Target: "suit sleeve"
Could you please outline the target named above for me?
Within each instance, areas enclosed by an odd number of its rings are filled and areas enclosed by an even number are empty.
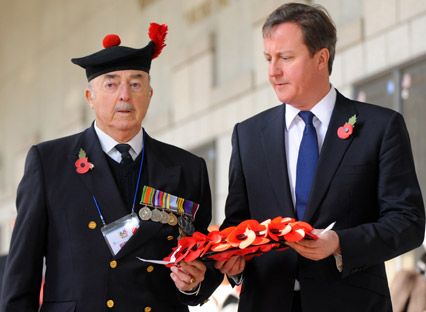
[[[195,226],[196,230],[207,234],[207,229],[210,223],[212,215],[211,193],[210,188],[207,169],[205,161],[200,158],[200,163],[201,173],[199,182],[201,186],[200,191],[200,206],[195,219]],[[189,305],[196,305],[205,303],[211,295],[223,280],[223,274],[214,268],[214,262],[206,262],[206,271],[204,280],[197,295],[187,295],[180,293],[179,294],[181,301]]]
[[[228,195],[225,207],[225,219],[220,228],[224,228],[236,225],[243,221],[243,220],[250,219],[249,204],[245,179],[243,171],[240,150],[239,123],[234,128],[232,136],[232,151],[229,169],[229,180]]]
[[[382,139],[378,157],[377,196],[378,218],[377,222],[363,224],[356,227],[337,231],[340,241],[343,259],[343,276],[360,271],[370,266],[381,263],[419,246],[423,241],[425,225],[425,214],[423,201],[416,175],[408,133],[402,116],[395,112],[387,125]]]
[[[41,283],[43,263],[43,259],[45,252],[47,220],[44,183],[42,172],[42,166],[38,149],[34,146],[29,151],[26,161],[24,175],[18,187],[17,194],[17,216],[16,221],[12,235],[10,249],[5,269],[5,273],[3,281],[3,290],[1,304],[1,311],[6,312],[34,312],[38,311],[39,303],[39,296]]]

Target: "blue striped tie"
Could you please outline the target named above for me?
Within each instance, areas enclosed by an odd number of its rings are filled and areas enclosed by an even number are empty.
[[[296,173],[296,185],[295,189],[296,197],[296,215],[298,220],[302,220],[304,217],[308,201],[311,188],[315,174],[316,167],[319,155],[317,136],[313,121],[314,114],[309,111],[300,111],[299,115],[305,123],[305,127],[299,150]]]

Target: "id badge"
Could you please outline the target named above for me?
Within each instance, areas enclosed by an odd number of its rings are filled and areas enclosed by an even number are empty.
[[[136,233],[140,226],[139,219],[134,212],[102,227],[101,230],[107,244],[111,251],[113,255],[116,255],[132,236]]]

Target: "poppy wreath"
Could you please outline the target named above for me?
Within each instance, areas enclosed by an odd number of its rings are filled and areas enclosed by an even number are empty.
[[[256,256],[259,256],[271,250],[284,250],[288,248],[285,242],[295,242],[305,239],[317,239],[318,237],[312,233],[313,227],[308,223],[301,221],[297,221],[293,218],[279,216],[273,219],[269,219],[260,223],[256,220],[246,220],[235,226],[228,227],[220,231],[215,230],[210,232],[206,235],[199,232],[194,232],[192,236],[181,237],[178,241],[178,245],[172,249],[171,254],[163,259],[171,264],[167,266],[175,265],[181,261],[190,262],[197,259],[205,260],[210,259],[216,261],[226,261],[231,257],[236,255],[243,256],[247,261]]]

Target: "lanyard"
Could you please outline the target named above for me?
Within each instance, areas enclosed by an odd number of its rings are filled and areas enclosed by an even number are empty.
[[[134,197],[132,207],[132,213],[134,213],[135,209],[136,200],[137,196],[137,192],[139,188],[141,176],[143,165],[144,158],[145,138],[145,132],[143,128],[143,138],[140,164],[137,182],[134,194]],[[94,194],[92,197],[96,207],[101,220],[104,226],[106,225],[104,218],[101,211],[100,206]]]

